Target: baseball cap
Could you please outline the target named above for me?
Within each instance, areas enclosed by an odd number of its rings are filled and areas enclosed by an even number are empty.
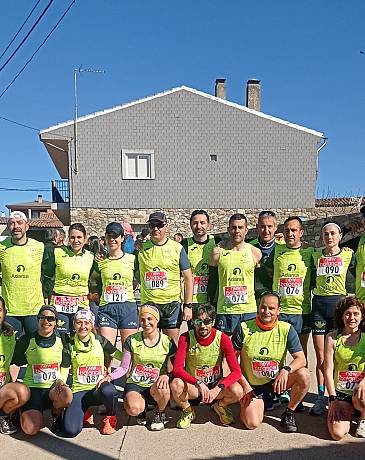
[[[147,222],[156,221],[162,222],[163,223],[167,223],[167,219],[165,214],[163,212],[159,211],[156,212],[152,213],[151,213]]]
[[[12,211],[10,215],[8,219],[8,220],[13,219],[21,219],[27,222],[28,220],[25,214],[21,211]]]
[[[122,226],[120,223],[116,222],[110,222],[106,227],[105,233],[108,234],[115,234],[118,236],[122,236],[124,235],[124,231]]]

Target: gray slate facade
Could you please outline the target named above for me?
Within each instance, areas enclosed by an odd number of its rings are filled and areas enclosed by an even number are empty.
[[[103,112],[80,118],[77,125],[77,174],[72,172],[73,164],[68,165],[71,187],[70,208],[76,208],[246,208],[314,208],[315,204],[318,147],[323,139],[323,134],[309,129],[303,128],[186,87],[181,87],[153,97]],[[155,178],[150,180],[122,179],[122,149],[145,149],[154,152]],[[41,131],[41,140],[61,140],[73,136],[73,123],[69,122]],[[73,158],[72,142],[68,142],[69,158]],[[211,155],[217,155],[217,161],[211,161]]]

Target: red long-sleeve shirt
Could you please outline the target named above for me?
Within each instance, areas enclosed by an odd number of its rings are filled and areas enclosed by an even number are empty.
[[[230,373],[219,381],[219,383],[223,383],[226,389],[228,387],[239,380],[241,376],[241,370],[232,344],[228,336],[222,333],[220,344],[220,348],[224,357],[225,357],[230,370]],[[189,333],[187,332],[180,336],[177,351],[174,360],[173,373],[174,377],[182,379],[183,381],[194,385],[197,381],[197,379],[189,374],[185,369],[185,364],[187,352],[190,344]],[[200,338],[195,335],[196,339],[201,346],[207,346],[211,345],[215,338],[217,330],[213,328],[211,334],[206,338]]]

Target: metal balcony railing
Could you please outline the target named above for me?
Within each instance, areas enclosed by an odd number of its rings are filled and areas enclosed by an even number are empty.
[[[52,202],[55,203],[68,203],[69,201],[69,181],[67,180],[56,180],[52,181]]]

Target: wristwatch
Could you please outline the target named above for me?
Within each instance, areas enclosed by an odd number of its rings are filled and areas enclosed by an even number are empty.
[[[222,383],[218,383],[217,386],[218,387],[222,390],[226,389],[225,388],[225,385]]]
[[[284,366],[281,368],[285,370],[290,374],[292,370],[290,366]]]
[[[197,380],[195,384],[196,387],[198,387],[203,383],[205,383],[201,380]]]
[[[329,402],[332,402],[336,400],[337,399],[336,395],[330,395],[328,399]]]
[[[191,309],[192,309],[192,303],[184,303],[183,305],[184,309],[185,307]]]

